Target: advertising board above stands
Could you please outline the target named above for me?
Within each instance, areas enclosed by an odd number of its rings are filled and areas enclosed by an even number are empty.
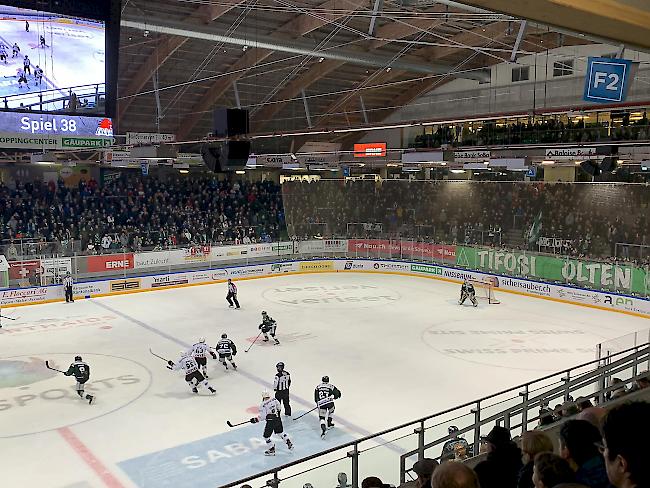
[[[650,274],[647,269],[633,266],[561,258],[533,253],[451,245],[368,239],[325,239],[321,240],[268,243],[234,246],[196,246],[192,248],[140,253],[77,257],[76,269],[85,269],[100,276],[108,271],[120,270],[125,272],[118,278],[105,278],[92,281],[80,281],[74,285],[74,295],[87,298],[127,292],[154,290],[174,287],[221,282],[229,278],[237,279],[305,272],[367,272],[396,273],[427,277],[457,283],[467,280],[492,283],[494,291],[519,294],[637,315],[650,316],[650,299],[632,295],[650,296]],[[62,300],[62,285],[7,289],[0,292],[0,306],[11,306]],[[65,271],[70,268],[69,261],[33,260],[29,262],[10,262],[10,279],[22,279],[21,270],[29,268],[28,273]],[[147,274],[155,268],[168,268],[161,274]],[[200,269],[187,269],[197,263],[206,265]]]

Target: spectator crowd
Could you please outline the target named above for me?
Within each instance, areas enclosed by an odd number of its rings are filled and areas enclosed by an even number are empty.
[[[478,126],[474,124],[462,123],[455,126],[442,125],[434,131],[416,136],[411,146],[417,148],[438,148],[444,145],[457,146],[476,146],[534,144],[585,143],[611,141],[646,140],[650,137],[650,123],[645,112],[638,120],[630,120],[629,115],[623,117],[620,123],[611,127],[609,122],[601,122],[585,123],[584,119],[562,121],[555,118],[531,121],[518,120],[510,123],[501,123],[494,121],[487,121]]]
[[[429,180],[425,181],[388,180],[379,182],[364,180],[350,181],[285,182],[282,189],[289,235],[301,239],[313,236],[360,238],[397,238],[449,243],[475,244],[541,251],[601,260],[615,257],[646,264],[650,256],[649,240],[650,208],[650,192],[644,185],[624,184],[583,185],[564,183],[482,182]],[[545,237],[552,242],[562,242],[558,248],[538,245],[538,237]],[[530,232],[535,222],[538,234],[534,236]]]
[[[94,254],[128,250],[136,251],[167,248],[171,246],[254,242],[278,240],[284,227],[282,202],[279,185],[269,182],[218,181],[213,175],[185,177],[165,174],[144,176],[131,172],[123,172],[118,178],[100,185],[95,179],[81,180],[75,188],[68,188],[61,179],[57,182],[16,182],[14,189],[0,183],[0,221],[5,252],[10,261],[22,254],[48,254],[69,255],[73,252]],[[29,242],[26,251],[23,242]]]
[[[401,488],[650,488],[650,470],[647,465],[650,455],[650,402],[634,401],[613,407],[597,422],[576,418],[568,420],[561,427],[556,446],[552,437],[544,431],[538,430],[525,432],[517,444],[511,437],[509,430],[501,426],[495,426],[484,439],[485,450],[483,459],[472,467],[461,460],[437,460],[425,458],[415,463],[413,467],[416,479],[399,487]],[[391,486],[374,476],[363,479],[362,488],[387,488]],[[341,483],[340,474],[338,488],[349,486]]]

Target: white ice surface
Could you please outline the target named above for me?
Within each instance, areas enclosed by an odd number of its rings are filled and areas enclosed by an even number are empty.
[[[327,374],[344,394],[336,406],[337,430],[356,437],[429,414],[594,358],[593,346],[598,342],[648,327],[646,319],[509,294],[499,293],[500,305],[481,304],[479,308],[457,306],[458,286],[428,279],[347,273],[279,277],[238,282],[241,311],[229,310],[225,301],[225,285],[211,285],[90,300],[7,309],[2,313],[20,319],[12,322],[4,320],[0,340],[0,467],[4,486],[57,487],[138,486],[117,464],[126,460],[226,432],[226,420],[241,421],[251,417],[266,382],[271,383],[277,361],[284,361],[293,378],[294,411],[306,411],[322,375]],[[225,331],[238,345],[239,372],[224,372],[216,362],[210,361],[211,380],[219,395],[193,397],[180,374],[170,372],[148,349],[175,360],[183,343],[190,344],[203,335],[214,344]],[[72,380],[61,375],[48,376],[42,362],[48,359],[64,370],[77,353],[90,363],[97,404],[90,406],[73,397]],[[249,353],[243,352],[257,333],[261,309],[277,320],[280,345],[255,344]],[[378,473],[389,463],[394,474],[399,454],[382,447],[363,456],[362,476]],[[311,413],[294,439],[297,447],[318,438],[317,420]],[[335,486],[336,473],[350,465],[341,461],[330,468],[325,486]],[[89,467],[90,452],[108,471],[101,475]],[[199,481],[209,467],[188,472],[188,478]],[[65,427],[86,447],[73,449]],[[300,457],[299,449],[294,453],[282,452],[283,463]],[[300,478],[280,486],[303,486]],[[335,440],[319,440],[325,449]],[[263,460],[249,469],[264,469]]]

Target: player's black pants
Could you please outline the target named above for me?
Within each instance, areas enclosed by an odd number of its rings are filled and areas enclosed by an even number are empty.
[[[289,390],[279,390],[275,392],[275,398],[284,405],[284,414],[290,416],[291,414],[291,408],[289,400]]]
[[[240,308],[239,301],[238,303],[237,297],[235,293],[229,292],[226,298],[230,306],[232,306],[234,300],[234,305],[238,308]]]
[[[71,286],[65,286],[65,295],[66,303],[75,301],[73,299],[73,287]]]

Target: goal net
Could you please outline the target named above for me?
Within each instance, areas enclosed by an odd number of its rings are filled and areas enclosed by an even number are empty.
[[[486,300],[490,304],[498,304],[501,302],[495,297],[494,290],[495,286],[494,282],[489,279],[483,280],[468,280],[474,286],[476,293],[476,298]]]

